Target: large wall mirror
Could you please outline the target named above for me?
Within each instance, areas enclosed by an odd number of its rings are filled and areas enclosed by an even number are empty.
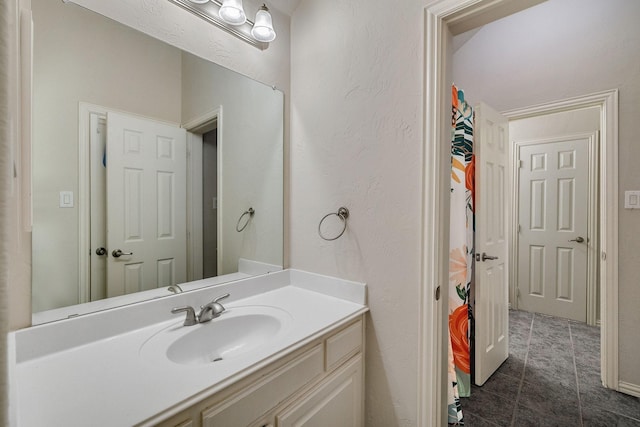
[[[33,206],[32,303],[35,324],[76,314],[79,303],[86,307],[81,312],[172,294],[168,291],[225,282],[282,268],[283,258],[283,96],[282,92],[195,56],[79,6],[52,0],[32,0],[34,27],[33,83]]]

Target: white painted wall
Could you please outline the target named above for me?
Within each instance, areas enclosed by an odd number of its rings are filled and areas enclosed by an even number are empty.
[[[222,131],[218,139],[218,151],[222,159],[222,168],[219,172],[223,187],[218,195],[219,217],[222,221],[221,246],[217,249],[222,257],[219,274],[238,272],[238,258],[242,258],[271,264],[282,265],[283,242],[283,185],[283,93],[270,87],[222,67],[189,54],[183,54],[182,112],[184,124],[222,106],[222,118],[218,120],[218,129]],[[253,207],[256,212],[245,229],[240,234],[236,230],[238,219],[249,207]]]
[[[563,112],[528,118],[509,121],[509,139],[516,142],[540,139],[550,138],[562,135],[593,132],[600,130],[600,110],[597,106],[583,109]]]
[[[370,314],[367,321],[366,376],[366,426],[417,426],[418,343],[421,231],[421,187],[424,1],[414,0],[394,2],[375,0],[324,1],[302,0],[292,17],[291,38],[291,203],[290,222],[292,267],[367,283]],[[347,232],[334,242],[323,241],[316,232],[321,217],[345,205],[350,211]]]
[[[615,88],[620,90],[619,147],[619,200],[623,203],[622,191],[639,189],[640,169],[636,165],[640,152],[635,129],[640,112],[640,28],[636,23],[640,12],[640,2],[633,0],[613,0],[605,2],[598,0],[550,0],[531,9],[485,26],[454,54],[454,80],[472,99],[485,101],[502,111]],[[640,367],[635,357],[640,351],[640,312],[637,307],[640,296],[637,278],[640,273],[640,241],[635,237],[640,226],[640,212],[624,209],[621,204],[619,214],[619,293],[620,381],[640,385]]]
[[[78,303],[78,196],[78,102],[81,101],[180,124],[181,110],[181,51],[129,28],[76,5],[47,0],[32,0],[35,33],[34,52],[33,165],[34,213],[32,296],[34,312]],[[59,192],[63,190],[73,191],[75,198],[74,208],[59,208]]]

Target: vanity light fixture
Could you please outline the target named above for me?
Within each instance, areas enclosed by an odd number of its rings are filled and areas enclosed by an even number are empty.
[[[256,15],[255,22],[251,31],[251,33],[256,40],[264,42],[271,42],[276,38],[276,34],[273,27],[271,13],[270,15],[269,10],[264,3],[258,11]]]
[[[246,16],[242,6],[242,0],[223,0],[222,4],[219,10],[219,15],[222,20],[227,23],[235,26],[244,24],[246,21]]]
[[[262,50],[268,48],[270,42],[274,40],[276,36],[272,21],[272,17],[267,7],[264,3],[256,13],[255,24],[251,20],[247,19],[242,4],[242,0],[168,0],[171,2],[185,9],[199,17],[254,46]]]

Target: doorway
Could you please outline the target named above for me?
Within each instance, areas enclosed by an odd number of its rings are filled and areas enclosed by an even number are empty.
[[[202,211],[203,267],[203,279],[217,276],[218,243],[217,239],[218,217],[218,198],[217,183],[218,179],[217,162],[217,128],[202,134]]]
[[[540,115],[510,122],[513,145],[513,189],[514,203],[512,251],[512,308],[566,318],[595,325],[598,312],[598,283],[597,270],[598,256],[597,185],[598,163],[599,107],[592,107]]]
[[[448,153],[441,141],[446,141],[449,130],[448,116],[450,112],[449,104],[451,61],[451,36],[491,22],[539,2],[520,2],[514,11],[512,2],[498,0],[491,2],[480,2],[469,0],[441,0],[425,9],[425,141],[423,153],[424,189],[423,216],[424,220],[422,252],[424,256],[422,268],[421,329],[426,332],[421,336],[420,375],[426,381],[421,381],[420,392],[419,418],[422,425],[441,425],[446,406],[446,372],[442,372],[446,355],[444,350],[446,317],[441,301],[447,301],[447,290],[438,286],[448,280],[448,194],[447,167]],[[602,381],[606,387],[618,388],[617,356],[618,350],[617,323],[618,271],[617,258],[617,207],[618,200],[617,165],[618,142],[617,133],[617,89],[529,109],[511,112],[510,118],[518,117],[523,118],[544,111],[563,111],[571,105],[600,106],[601,142],[599,151],[601,164],[599,176],[600,234],[599,274],[602,287]]]
[[[219,208],[222,204],[220,187],[221,189],[222,155],[221,151],[222,143],[221,133],[222,125],[222,105],[220,107],[182,125],[187,131],[187,151],[188,155],[187,166],[187,242],[188,259],[187,280],[192,281],[217,276],[221,271],[220,265],[221,215]]]

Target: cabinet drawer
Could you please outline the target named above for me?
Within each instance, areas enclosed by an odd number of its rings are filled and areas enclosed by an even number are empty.
[[[263,378],[237,395],[213,407],[206,409],[202,412],[202,427],[239,426],[246,426],[273,408],[307,384],[323,374],[323,348],[321,343],[301,355],[301,356]]]
[[[360,350],[362,344],[363,324],[362,320],[361,319],[331,337],[326,340],[326,370],[329,371],[333,369]]]
[[[326,426],[363,427],[363,414],[364,404],[362,390],[363,373],[362,356],[358,355],[331,375],[308,394],[277,416],[277,427],[299,427]]]

